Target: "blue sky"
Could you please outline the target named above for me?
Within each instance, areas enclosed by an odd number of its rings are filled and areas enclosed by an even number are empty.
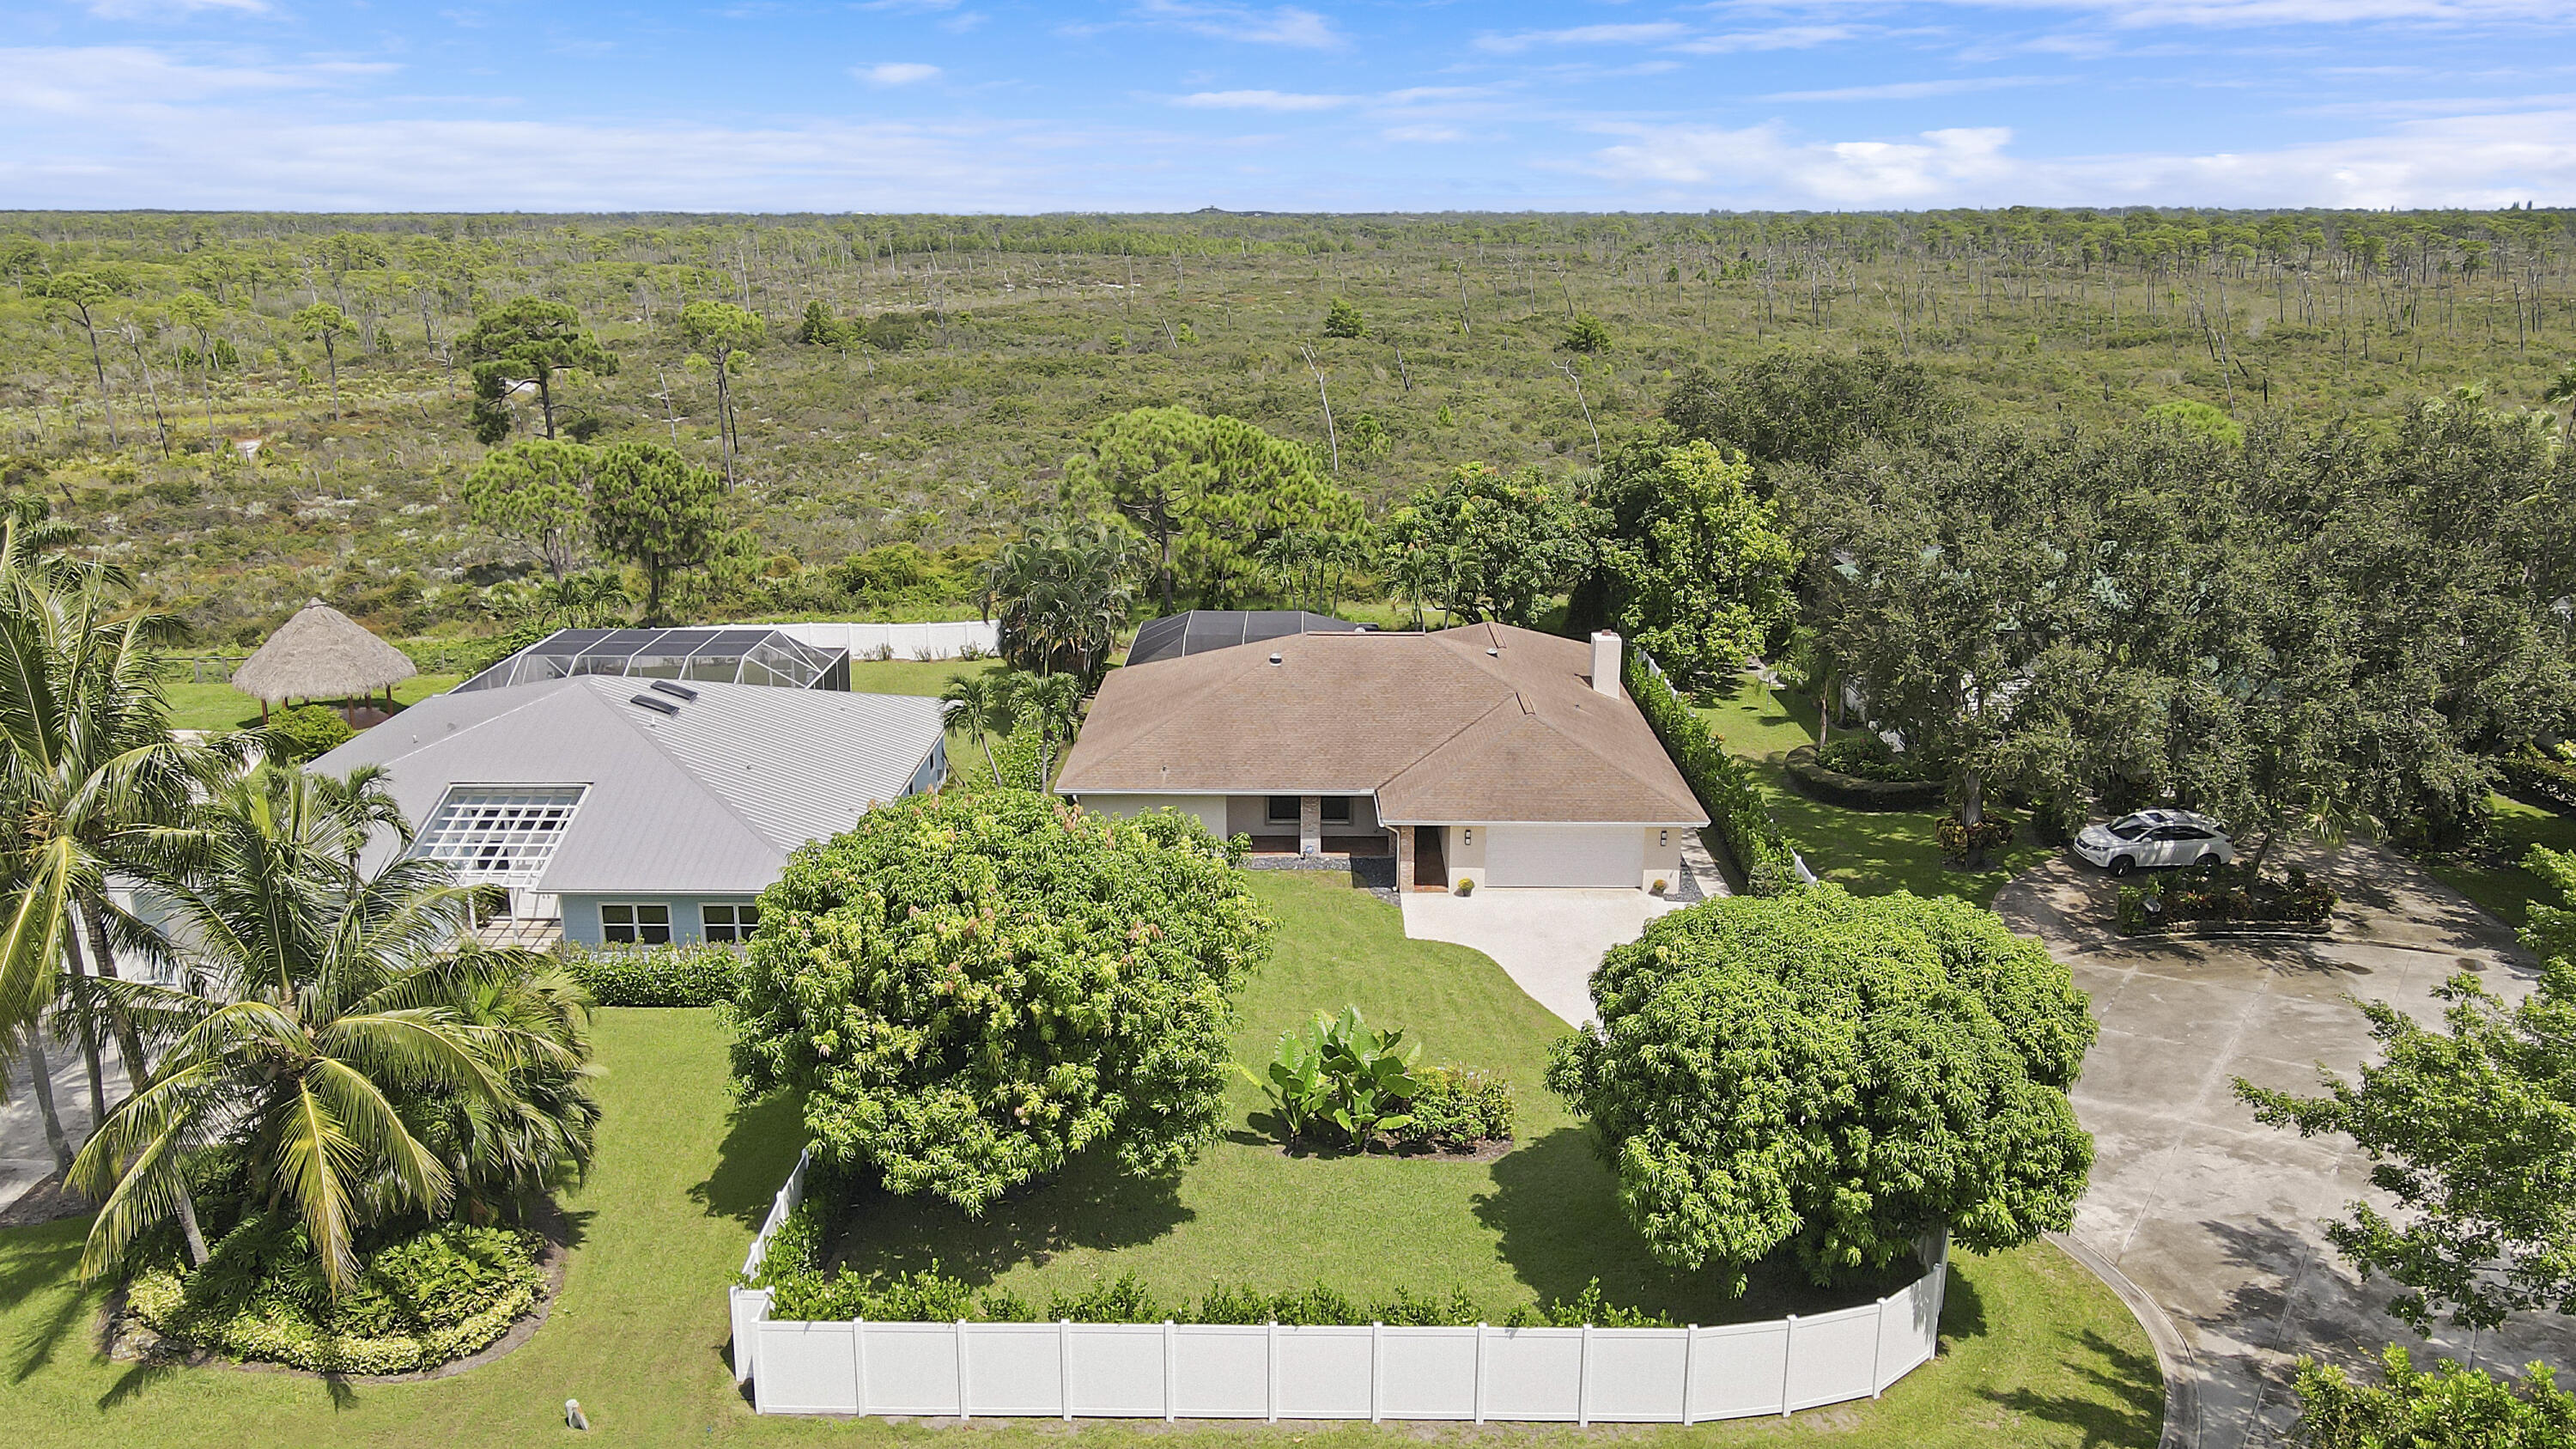
[[[1781,0],[1777,3],[1229,3],[1225,0],[717,0],[708,4],[321,3],[317,0],[0,1],[0,206],[423,209],[937,210],[1913,208],[2011,203],[2398,206],[2576,203],[2576,9],[2566,0]]]

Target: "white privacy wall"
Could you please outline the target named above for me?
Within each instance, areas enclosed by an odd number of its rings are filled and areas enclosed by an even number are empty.
[[[933,1416],[1681,1422],[1776,1414],[1874,1396],[1934,1355],[1946,1276],[1946,1242],[1926,1245],[1927,1272],[1917,1282],[1877,1302],[1817,1316],[1706,1328],[1651,1329],[1143,1324],[791,1322],[768,1319],[768,1290],[731,1289],[736,1378],[751,1380],[758,1412]],[[777,1226],[802,1197],[802,1160],[751,1249],[745,1272],[755,1269]]]
[[[863,662],[881,648],[892,647],[895,658],[921,660],[955,659],[970,645],[988,656],[998,651],[997,627],[990,621],[968,620],[922,623],[803,622],[763,626],[815,647],[846,649],[853,660]]]

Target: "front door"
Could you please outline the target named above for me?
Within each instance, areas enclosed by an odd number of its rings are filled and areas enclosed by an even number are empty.
[[[1412,885],[1447,890],[1448,883],[1444,852],[1445,826],[1414,826],[1414,877]]]

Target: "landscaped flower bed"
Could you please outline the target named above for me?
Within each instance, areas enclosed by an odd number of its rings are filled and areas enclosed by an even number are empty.
[[[224,1237],[205,1266],[189,1272],[166,1262],[139,1271],[127,1289],[133,1315],[174,1345],[330,1374],[384,1375],[419,1371],[455,1361],[489,1346],[537,1306],[546,1281],[538,1260],[543,1241],[531,1232],[440,1223],[367,1253],[354,1291],[334,1307],[299,1229],[281,1227],[267,1217],[253,1217]]]
[[[2303,868],[2292,866],[2278,879],[2256,877],[2249,866],[2203,866],[2151,881],[2144,887],[2121,888],[2117,904],[2117,927],[2125,934],[2278,930],[2323,933],[2338,899],[2332,890],[2313,880]]]
[[[1837,738],[1821,749],[1810,744],[1791,749],[1783,765],[1803,791],[1826,802],[1864,810],[1921,810],[1941,804],[1947,791],[1944,780],[1923,778],[1919,764],[1891,750],[1873,735],[1848,735]]]

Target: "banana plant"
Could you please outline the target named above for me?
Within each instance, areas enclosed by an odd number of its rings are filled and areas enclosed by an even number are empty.
[[[1315,1021],[1282,1034],[1265,1076],[1257,1076],[1238,1062],[1234,1069],[1264,1092],[1280,1118],[1289,1139],[1301,1138],[1315,1118],[1330,1106],[1333,1094],[1324,1074],[1323,1017],[1319,1014]]]
[[[1363,1154],[1369,1151],[1376,1134],[1411,1125],[1413,1117],[1404,1110],[1418,1089],[1411,1068],[1421,1046],[1404,1044],[1402,1027],[1381,1031],[1367,1025],[1358,1009],[1353,1005],[1327,1024],[1319,1015],[1325,1079],[1332,1089],[1334,1099],[1327,1115]]]

